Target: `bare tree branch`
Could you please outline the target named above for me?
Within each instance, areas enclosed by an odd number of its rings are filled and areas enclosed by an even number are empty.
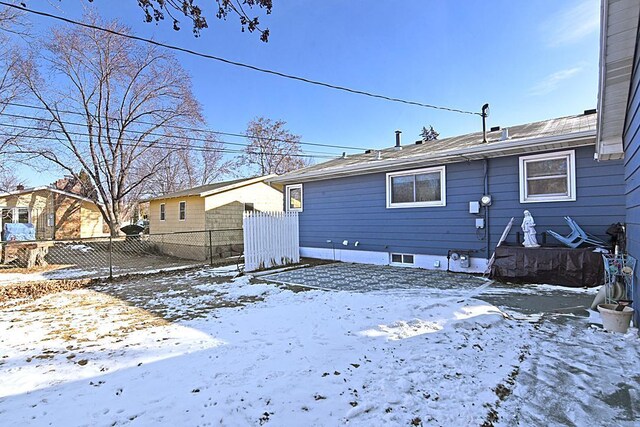
[[[167,144],[168,138],[158,138],[154,133],[171,134],[172,126],[194,127],[202,124],[200,106],[193,96],[190,77],[173,56],[151,46],[83,27],[60,27],[54,29],[42,42],[40,55],[29,58],[22,58],[19,67],[20,80],[34,101],[44,107],[44,114],[40,120],[32,120],[31,127],[49,137],[21,144],[19,153],[24,156],[36,155],[43,161],[54,165],[80,180],[80,170],[95,189],[94,196],[113,235],[117,234],[137,196],[146,191],[147,183],[168,163],[173,152],[153,148],[160,143]],[[102,22],[94,15],[87,15],[84,20],[127,34],[130,30],[117,22]],[[66,111],[83,113],[83,124],[75,124]],[[60,142],[50,142],[53,136]]]
[[[301,137],[290,132],[285,128],[286,122],[282,121],[273,121],[262,116],[249,122],[246,133],[250,136],[250,143],[238,160],[237,165],[249,167],[252,173],[256,173],[261,175],[286,173],[303,167],[309,164],[304,157],[298,156],[301,152],[300,141]]]

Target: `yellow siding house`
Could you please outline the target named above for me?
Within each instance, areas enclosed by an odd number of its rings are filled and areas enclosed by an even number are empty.
[[[30,223],[34,225],[37,240],[64,239],[73,239],[105,236],[103,218],[97,205],[91,200],[75,194],[49,187],[24,188],[20,186],[14,191],[0,194],[0,229],[4,229],[3,225],[8,222],[21,223]]]
[[[227,246],[242,245],[243,241],[242,224],[244,211],[283,211],[283,195],[281,186],[266,183],[273,175],[267,176],[214,183],[172,193],[149,199],[149,231],[151,240],[162,244],[163,252],[175,252],[167,249],[174,245],[176,257],[186,252],[186,246],[191,246],[189,258],[208,258],[209,239],[213,239],[212,245],[221,248]],[[170,235],[166,233],[178,233]]]

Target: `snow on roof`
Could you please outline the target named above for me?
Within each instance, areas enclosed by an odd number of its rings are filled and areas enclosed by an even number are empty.
[[[421,144],[403,145],[401,150],[393,147],[362,154],[351,155],[331,160],[286,174],[270,180],[271,182],[286,183],[324,179],[333,177],[363,174],[416,166],[416,167],[511,155],[525,152],[546,150],[570,146],[591,145],[595,144],[596,114],[590,113],[564,117],[508,127],[509,139],[502,139],[502,129],[487,132],[487,143],[483,142],[482,132],[478,132],[427,142]]]

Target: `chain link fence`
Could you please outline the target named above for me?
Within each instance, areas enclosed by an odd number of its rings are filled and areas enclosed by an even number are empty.
[[[136,274],[217,264],[236,262],[243,253],[243,229],[232,229],[132,235],[128,236],[73,239],[65,240],[20,241],[0,242],[2,249],[0,268],[0,284],[24,281],[55,279],[106,278],[128,274]]]

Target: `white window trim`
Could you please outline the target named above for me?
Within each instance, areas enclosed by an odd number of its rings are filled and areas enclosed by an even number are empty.
[[[187,202],[185,201],[179,201],[178,206],[178,220],[181,221],[186,221],[187,213]],[[184,212],[184,218],[180,218],[180,206],[183,202],[185,207]]]
[[[165,203],[161,203],[160,205],[160,209],[159,213],[160,221],[166,221],[166,205]],[[164,219],[163,216],[163,212],[164,214]]]
[[[302,212],[304,203],[303,200],[304,199],[303,192],[303,185],[301,184],[294,184],[292,185],[287,185],[286,188],[286,198],[285,202],[286,206],[286,211],[291,212]],[[293,189],[300,189],[300,208],[291,208],[290,205],[290,191]]]
[[[11,209],[12,211],[12,222],[10,223],[18,223],[18,209],[27,209],[28,215],[28,223],[32,223],[32,211],[30,207],[22,206],[16,206],[12,207],[6,206],[0,206],[0,211],[3,209]],[[0,221],[2,221],[1,217]]]
[[[393,253],[389,253],[389,265],[396,266],[405,267],[414,266],[416,261],[415,258],[416,258],[415,254],[405,253],[395,252],[391,252]],[[411,263],[399,262],[394,262],[392,261],[393,257],[393,255],[400,255],[404,261],[404,256],[412,256],[413,258],[413,262]]]
[[[520,203],[530,203],[559,202],[576,201],[576,193],[575,150],[568,150],[566,151],[556,152],[519,157],[519,181]],[[568,166],[567,170],[568,176],[568,195],[549,195],[527,196],[527,183],[525,173],[527,162],[545,160],[560,159],[565,157],[568,161]]]
[[[398,172],[391,172],[386,174],[386,206],[388,209],[403,208],[430,207],[442,207],[446,206],[446,166],[440,166],[438,167],[426,168],[410,170]],[[440,172],[441,197],[441,201],[419,202],[397,203],[391,203],[391,187],[392,177],[413,175],[425,173],[432,173],[435,172]]]

